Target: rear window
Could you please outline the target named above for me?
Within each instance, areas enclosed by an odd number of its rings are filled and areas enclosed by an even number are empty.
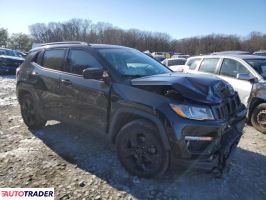
[[[29,55],[27,56],[32,57],[31,62],[34,62],[39,64],[40,66],[41,62],[41,55],[42,55],[41,51],[37,51],[39,52],[34,52],[29,54]]]
[[[179,59],[180,60],[176,59],[178,60],[168,60],[168,66],[180,65],[184,65],[186,61],[187,60],[183,60]]]
[[[65,54],[65,50],[63,49],[54,49],[50,50],[46,50],[43,57],[43,66],[47,68],[57,70],[61,70],[62,68],[63,63]]]
[[[219,60],[219,58],[205,58],[202,62],[200,66],[199,71],[210,73],[215,73],[216,67]]]

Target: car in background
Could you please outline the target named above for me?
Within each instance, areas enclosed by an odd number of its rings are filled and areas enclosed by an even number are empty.
[[[257,51],[253,53],[254,55],[265,56],[266,56],[266,50],[259,50],[261,51]]]
[[[16,52],[10,49],[2,48],[0,48],[0,74],[14,74],[16,73],[16,69],[20,66],[19,65],[23,63],[24,59],[24,58],[18,56]]]
[[[154,52],[150,54],[154,57],[159,56],[163,56],[165,58],[170,58],[172,54],[170,53],[172,52]]]
[[[257,130],[265,134],[266,132],[266,57],[254,55],[238,54],[233,54],[231,55],[212,55],[192,57],[188,59],[186,63],[187,67],[185,71],[189,73],[197,73],[212,74],[217,76],[223,79],[232,85],[239,94],[241,100],[243,104],[247,106],[248,110],[247,118]]]
[[[186,59],[190,57],[190,55],[186,55],[182,54],[179,55],[175,54],[174,56],[173,54],[171,58],[182,58]]]
[[[162,65],[163,64],[169,68],[173,71],[178,72],[183,72],[186,61],[186,59],[184,58],[168,58],[170,59],[165,59],[162,61]]]
[[[163,55],[155,55],[151,57],[155,58],[154,59],[160,62],[161,62],[166,59],[165,58]]]
[[[17,57],[20,57],[25,58],[27,55],[28,54],[18,50],[13,50]]]
[[[230,55],[234,54],[235,55],[247,55],[252,54],[250,52],[246,51],[223,51],[219,52],[214,52],[209,55]]]

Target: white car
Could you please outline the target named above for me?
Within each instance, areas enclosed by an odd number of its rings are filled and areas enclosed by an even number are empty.
[[[182,58],[187,59],[191,56],[189,55],[179,54],[175,54],[174,56],[173,54],[171,58]]]
[[[178,72],[183,72],[184,70],[185,65],[186,61],[186,59],[184,58],[168,58],[170,59],[166,59],[162,61],[162,65],[163,64],[169,68],[173,71]]]
[[[266,57],[262,56],[242,54],[235,54],[229,55],[212,55],[192,57],[187,60],[186,65],[189,67],[185,69],[185,72],[192,73],[198,73],[211,74],[223,79],[233,86],[233,87],[238,93],[241,101],[248,109],[248,113],[247,117],[254,127],[261,132],[266,134]]]

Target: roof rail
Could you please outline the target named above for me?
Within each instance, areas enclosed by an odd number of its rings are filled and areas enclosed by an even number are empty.
[[[90,45],[88,43],[79,41],[65,41],[63,42],[56,42],[46,43],[40,44],[40,46],[53,45],[68,44],[77,44]]]

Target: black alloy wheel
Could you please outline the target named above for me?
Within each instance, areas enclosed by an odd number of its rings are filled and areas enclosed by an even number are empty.
[[[38,112],[36,108],[35,104],[31,95],[29,94],[27,94],[23,96],[20,102],[21,106],[21,112],[24,123],[31,129],[38,129],[44,127],[46,123],[46,120],[43,119]]]
[[[131,173],[138,176],[143,177],[153,177],[161,174],[165,172],[168,167],[169,163],[169,153],[165,149],[160,138],[154,125],[147,121],[148,120],[135,120],[127,124],[122,128],[118,134],[116,143],[118,156],[123,166]]]

